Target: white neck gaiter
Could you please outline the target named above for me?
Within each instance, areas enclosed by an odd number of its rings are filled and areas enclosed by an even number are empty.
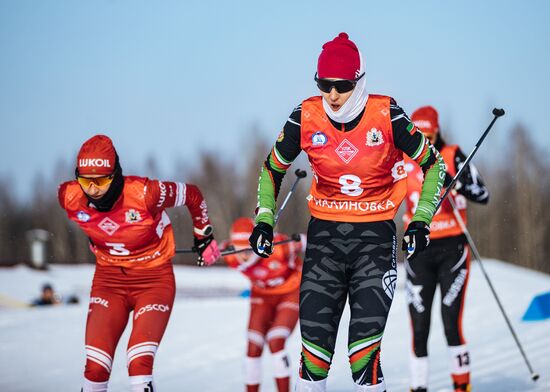
[[[324,98],[322,100],[324,109],[327,115],[334,121],[340,123],[348,123],[355,119],[364,109],[368,98],[368,94],[366,90],[366,74],[357,83],[351,95],[346,102],[338,111],[334,112]],[[360,61],[360,75],[365,73],[363,59],[361,54],[359,51]]]

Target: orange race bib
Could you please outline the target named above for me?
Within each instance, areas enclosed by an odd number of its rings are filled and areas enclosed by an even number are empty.
[[[394,146],[390,112],[390,96],[369,95],[363,117],[353,130],[346,132],[334,128],[323,109],[321,97],[312,97],[302,103],[301,134],[301,148],[307,153],[313,174],[308,204],[312,216],[326,220],[352,222],[363,222],[393,219],[406,193],[406,176],[402,151]]]
[[[162,210],[152,214],[147,207],[145,200],[146,186],[146,178],[126,176],[122,195],[109,212],[100,212],[88,205],[88,201],[77,182],[73,181],[63,184],[64,190],[63,206],[67,213],[68,217],[79,225],[92,242],[91,247],[96,256],[97,264],[105,266],[118,266],[128,268],[149,268],[158,266],[169,261],[175,255],[175,244],[171,222],[166,212]]]
[[[434,216],[430,228],[430,238],[435,239],[456,236],[464,233],[454,215],[450,202],[446,199],[442,204],[438,211]],[[403,218],[406,225],[410,222],[416,209],[420,196],[424,177],[421,168],[413,161],[407,157],[406,160],[405,169],[408,173],[407,182],[408,187],[406,200],[407,206],[407,210]],[[453,177],[456,173],[454,161],[458,145],[446,145],[439,151],[444,160],[448,171]],[[467,205],[466,198],[458,193],[454,198],[455,204],[465,224],[467,221],[467,215],[466,211]]]

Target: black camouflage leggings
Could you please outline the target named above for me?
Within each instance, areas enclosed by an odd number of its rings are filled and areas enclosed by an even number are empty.
[[[300,325],[302,337],[302,358],[300,370],[300,377],[307,380],[320,380],[327,377],[334,350],[338,326],[348,295],[349,295],[351,315],[348,346],[353,379],[357,383],[363,385],[379,384],[384,380],[380,366],[380,345],[388,314],[392,301],[396,278],[396,247],[395,224],[392,220],[376,222],[348,223],[327,221],[312,218],[309,224],[307,237],[308,241],[302,276],[300,298]]]

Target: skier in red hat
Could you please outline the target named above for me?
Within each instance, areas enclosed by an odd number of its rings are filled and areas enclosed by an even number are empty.
[[[413,336],[413,351],[410,362],[410,384],[412,392],[426,392],[428,388],[428,352],[427,347],[433,299],[438,284],[441,291],[441,311],[446,339],[448,344],[450,369],[455,392],[470,391],[470,356],[462,331],[462,318],[464,302],[470,267],[470,252],[464,232],[455,215],[460,214],[462,221],[466,222],[466,200],[486,204],[489,199],[489,192],[474,165],[470,163],[465,169],[449,198],[454,200],[456,212],[448,200],[444,201],[430,224],[431,240],[429,247],[413,263],[406,262],[407,281],[406,286]],[[431,106],[425,106],[418,109],[412,114],[411,119],[424,135],[440,152],[446,164],[447,170],[444,186],[448,185],[467,158],[457,145],[446,144],[441,135],[437,111]],[[407,183],[407,210],[404,216],[406,226],[413,217],[417,207],[424,176],[419,166],[411,160],[406,159]]]
[[[278,392],[290,392],[290,371],[288,354],[285,348],[285,342],[298,322],[298,305],[302,260],[299,254],[305,250],[305,236],[301,235],[292,242],[279,245],[275,248],[274,253],[268,258],[262,258],[250,251],[223,256],[229,267],[233,268],[245,275],[251,282],[250,313],[249,317],[247,353],[245,361],[245,376],[246,392],[259,392],[261,377],[261,358],[264,346],[268,346],[272,356],[273,370]],[[254,227],[254,221],[250,218],[242,217],[235,220],[231,228],[230,239],[227,245],[231,245],[236,249],[249,248],[248,241]],[[281,241],[289,239],[285,234],[275,234],[275,241]]]
[[[205,200],[196,185],[177,182],[161,181],[135,176],[123,176],[118,156],[110,138],[103,135],[96,135],[85,142],[78,153],[75,180],[63,183],[59,189],[58,196],[61,207],[66,210],[69,219],[77,223],[89,238],[91,251],[96,255],[96,269],[91,289],[85,341],[86,349],[86,362],[82,392],[106,392],[111,371],[116,347],[132,313],[132,327],[127,350],[127,363],[132,392],[155,392],[152,372],[155,355],[170,317],[175,295],[175,283],[171,260],[175,253],[175,242],[170,220],[165,210],[173,207],[186,206],[192,215],[195,246],[198,252],[201,264],[212,265],[220,256],[217,244],[213,237]]]
[[[366,88],[365,65],[359,49],[346,33],[341,33],[325,44],[318,59],[315,80],[321,95],[306,99],[292,112],[261,170],[258,192],[258,208],[250,244],[258,255],[268,258],[272,248],[275,206],[282,180],[288,168],[302,150],[307,153],[313,174],[308,204],[312,216],[307,233],[307,245],[301,282],[300,303],[300,328],[302,336],[302,359],[296,392],[320,392],[326,390],[326,382],[334,351],[340,318],[348,297],[351,313],[349,328],[348,353],[356,392],[384,392],[386,388],[380,364],[380,347],[395,288],[397,243],[394,217],[406,193],[407,188],[403,154],[410,156],[421,168],[425,175],[418,207],[405,233],[403,244],[410,259],[416,257],[429,243],[429,226],[439,199],[445,173],[445,164],[437,151],[422,135],[392,97],[369,94]]]

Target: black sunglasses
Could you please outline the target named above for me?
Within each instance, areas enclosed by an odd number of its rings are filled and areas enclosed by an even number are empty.
[[[362,74],[357,78],[353,80],[333,80],[318,78],[316,72],[314,79],[316,82],[319,89],[320,90],[325,93],[330,93],[333,87],[339,93],[345,93],[350,91],[354,89],[357,83],[365,74],[365,73]]]

